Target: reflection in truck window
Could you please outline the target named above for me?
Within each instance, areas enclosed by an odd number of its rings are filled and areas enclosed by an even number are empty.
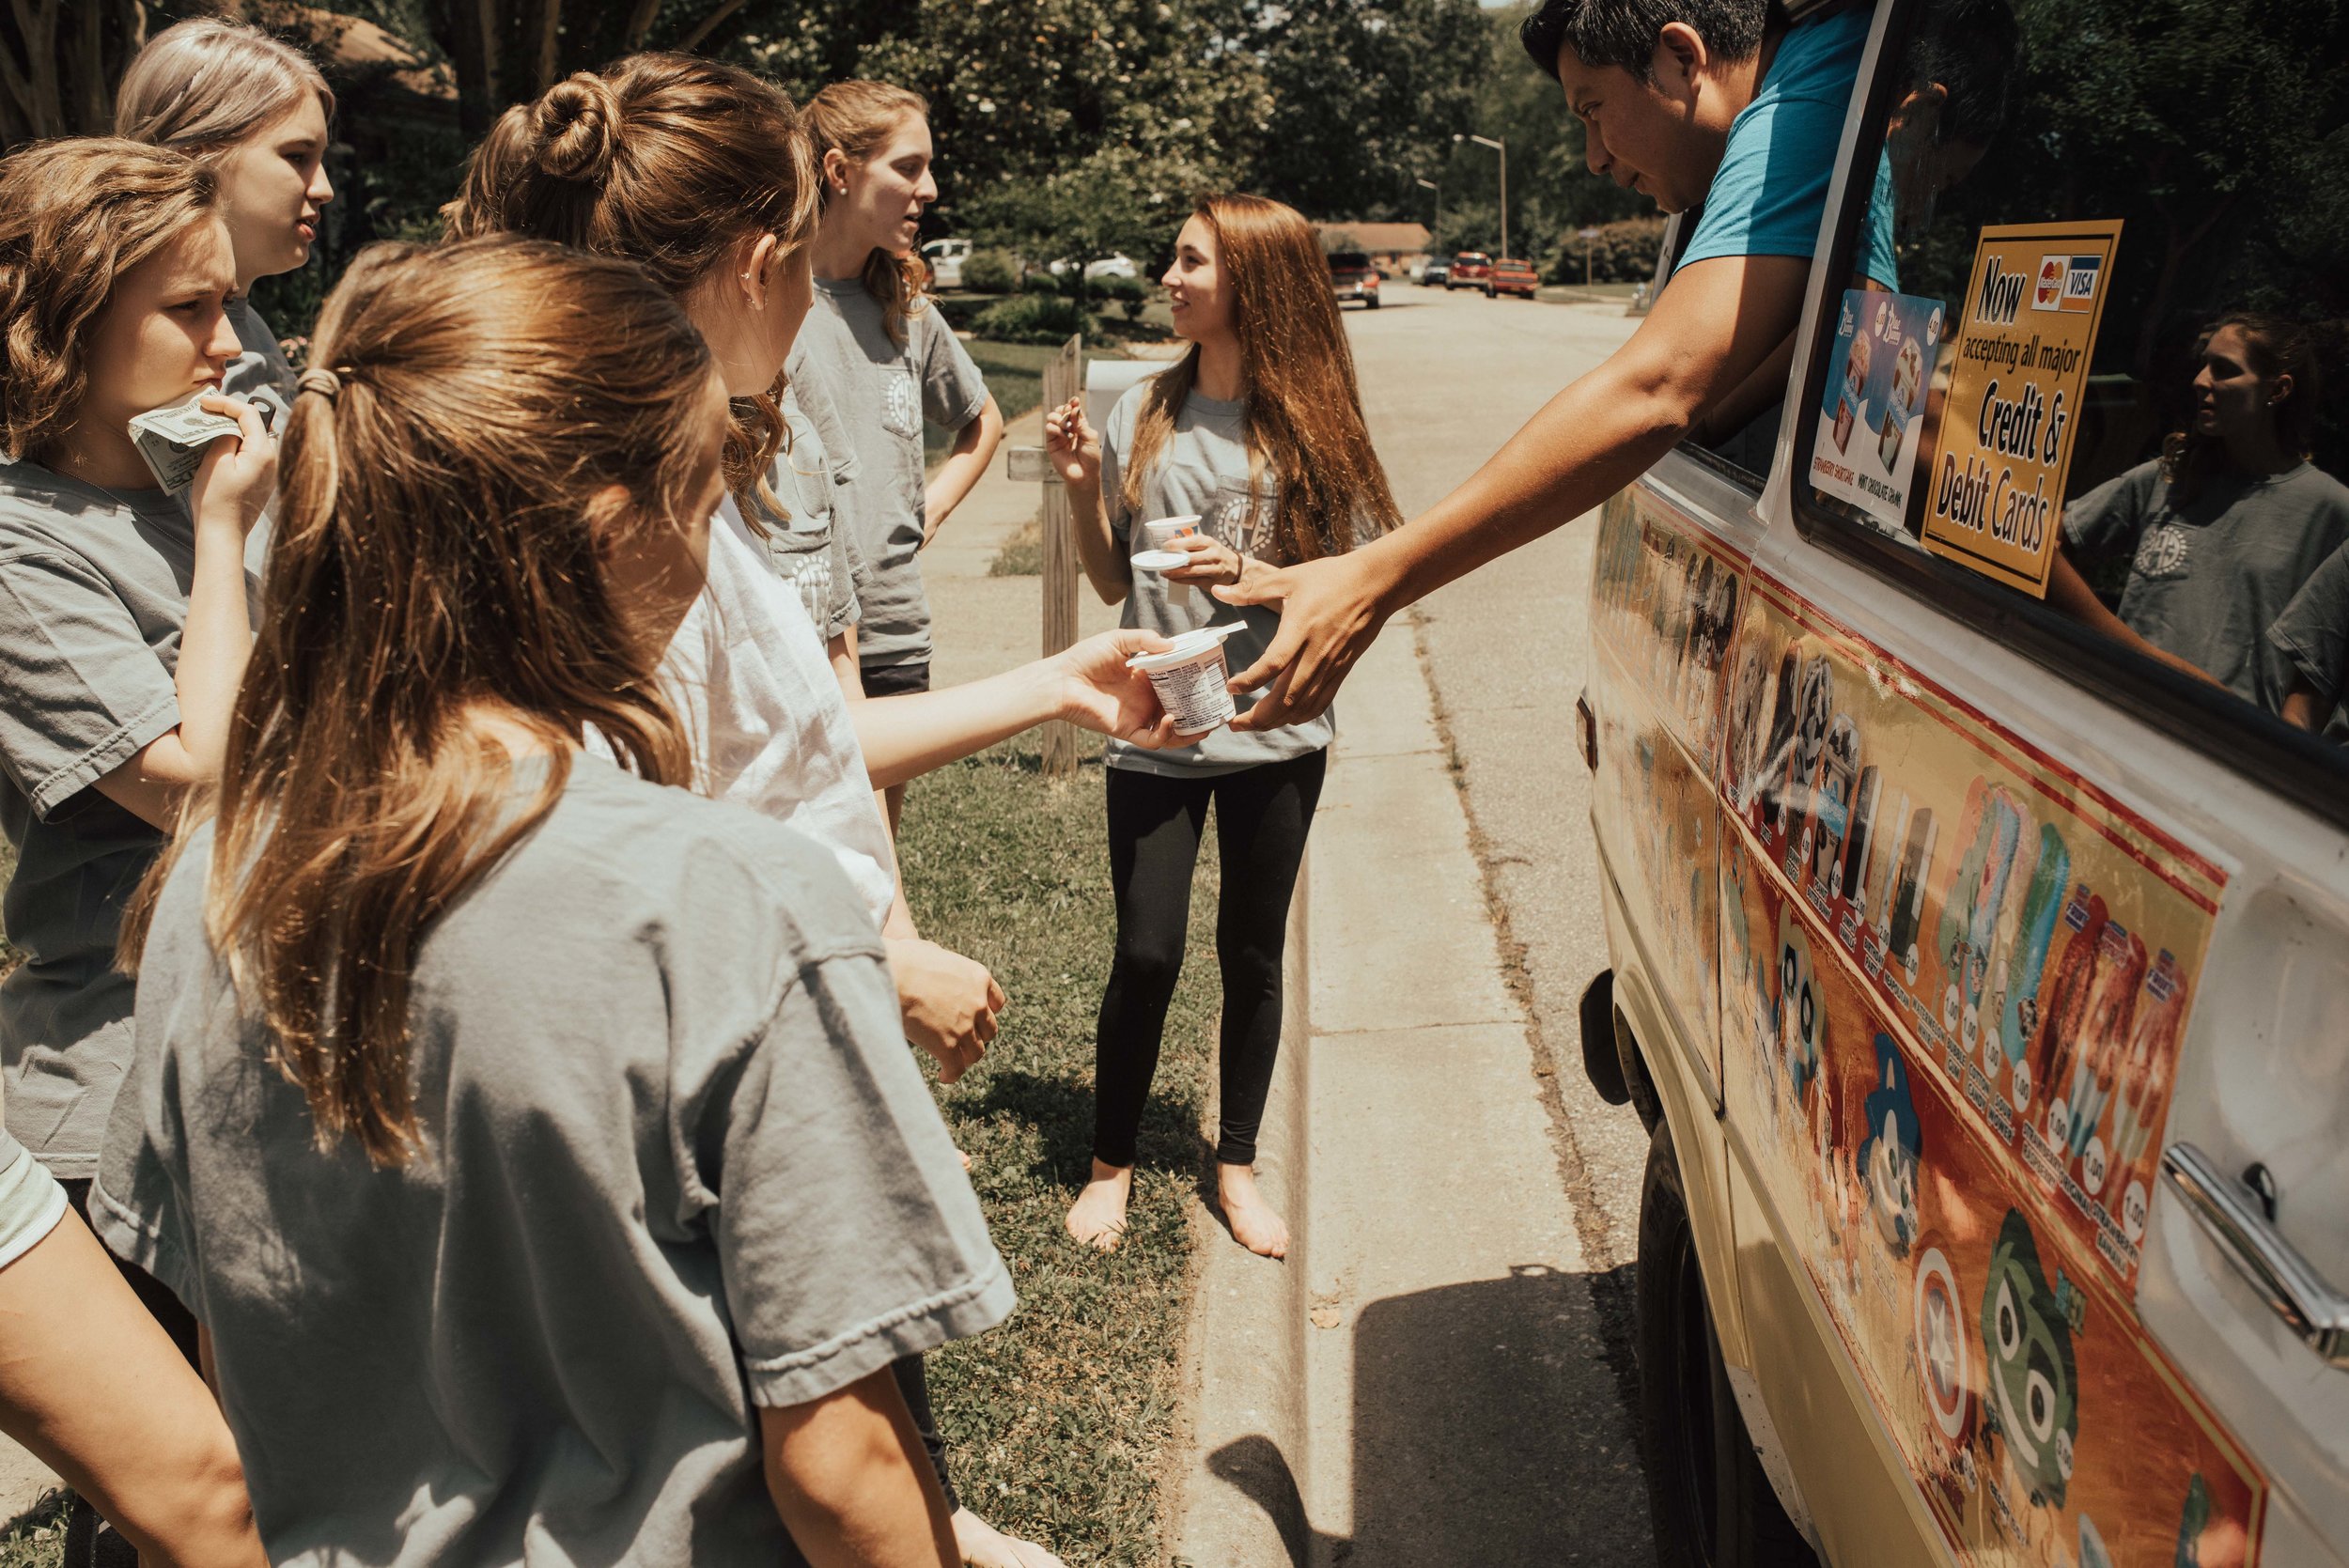
[[[2349,308],[2349,167],[2337,129],[2349,117],[2349,77],[2338,19],[2289,24],[2258,0],[2192,0],[2155,11],[2130,0],[1925,0],[1894,24],[1885,147],[1892,168],[1901,286],[1958,323],[1982,229],[2022,223],[2120,224],[2075,428],[2047,601],[2137,654],[2191,666],[2263,712],[2349,735],[2349,716],[2334,720],[2343,683],[2342,593],[2319,589],[2285,614],[2342,542],[2349,440],[2325,395]],[[1953,353],[1935,364],[1917,445],[1916,474],[1932,476]],[[1864,526],[1890,529],[1890,516],[1814,489],[1817,506]],[[1931,486],[1920,481],[1906,491],[1906,534],[1919,533]],[[1850,288],[1871,287],[1865,251],[1845,266]]]
[[[2349,539],[2349,489],[2308,462],[2322,382],[2310,332],[2296,323],[2250,313],[2232,313],[2213,323],[2201,338],[2190,409],[2183,427],[2167,435],[2161,455],[2108,481],[2066,507],[2049,602],[2139,651],[2226,686],[2270,713],[2280,713],[2295,676],[2293,657],[2265,634],[2321,564]],[[2108,609],[2079,570],[2104,560],[2126,562],[2117,611]]]

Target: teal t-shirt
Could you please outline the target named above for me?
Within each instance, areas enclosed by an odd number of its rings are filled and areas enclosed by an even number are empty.
[[[1870,23],[1868,12],[1848,12],[1796,25],[1784,35],[1754,100],[1735,116],[1695,230],[1675,266],[1709,258],[1750,256],[1812,256]],[[1899,287],[1892,238],[1893,204],[1890,162],[1880,156],[1864,234],[1864,274],[1891,289]]]

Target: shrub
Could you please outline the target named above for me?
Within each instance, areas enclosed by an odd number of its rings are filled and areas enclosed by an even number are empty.
[[[1046,271],[1039,271],[1029,273],[1020,283],[1020,292],[1032,296],[1060,296],[1063,292],[1061,280]]]
[[[1658,258],[1666,222],[1660,216],[1626,219],[1600,225],[1589,246],[1592,282],[1641,282],[1652,277]],[[1585,243],[1576,229],[1569,229],[1562,236],[1559,253],[1550,273],[1550,282],[1571,285],[1584,282]]]
[[[979,337],[1003,342],[1058,344],[1087,327],[1084,312],[1076,301],[1028,294],[997,302],[981,312],[972,325]]]
[[[1019,284],[1017,271],[1010,256],[1003,251],[978,251],[967,259],[962,270],[963,287],[972,291],[994,294],[1007,294],[1015,291]]]

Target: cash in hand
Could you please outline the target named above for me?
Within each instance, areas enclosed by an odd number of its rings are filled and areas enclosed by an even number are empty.
[[[185,403],[142,412],[130,419],[128,430],[138,451],[167,494],[178,497],[191,486],[207,449],[220,436],[240,434],[239,421],[200,408],[201,395]]]

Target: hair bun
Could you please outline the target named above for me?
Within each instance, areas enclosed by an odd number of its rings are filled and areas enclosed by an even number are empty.
[[[534,123],[538,144],[536,160],[540,170],[559,179],[586,182],[600,181],[608,172],[615,155],[620,111],[616,98],[603,78],[583,70],[551,87],[534,108]]]

